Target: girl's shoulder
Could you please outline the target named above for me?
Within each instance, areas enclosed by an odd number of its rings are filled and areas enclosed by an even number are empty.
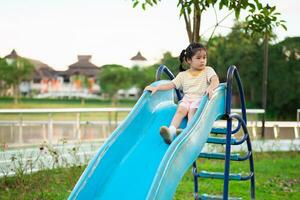
[[[185,76],[188,72],[187,73],[188,70],[184,71],[182,71],[177,74],[177,76]]]
[[[210,66],[206,66],[205,69],[206,73],[212,74],[211,73],[215,74],[216,72],[213,67]]]
[[[208,70],[214,70],[213,67],[209,66],[206,66],[205,69]]]

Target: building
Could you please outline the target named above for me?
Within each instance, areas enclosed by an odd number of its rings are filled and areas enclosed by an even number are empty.
[[[31,81],[26,81],[22,82],[19,88],[21,93],[21,94],[26,95],[30,93],[31,92],[36,93],[40,93],[38,92],[43,91],[43,87],[41,83],[45,82],[46,81],[51,81],[55,79],[56,75],[56,71],[54,70],[46,64],[38,60],[36,60],[19,56],[15,50],[12,50],[12,52],[3,58],[7,60],[8,64],[9,63],[18,58],[24,58],[28,60],[34,67],[34,70]],[[11,95],[13,95],[12,92]]]
[[[138,51],[138,53],[130,59],[132,62],[132,66],[134,66],[145,67],[147,64],[147,59],[142,55],[140,51]]]
[[[22,57],[14,50],[8,55],[4,59],[11,59],[24,58],[30,61],[34,66],[34,71],[31,80],[22,82],[19,87],[22,94],[27,95],[29,94],[38,98],[66,97],[89,98],[104,98],[108,96],[104,94],[101,94],[101,90],[98,82],[97,81],[97,77],[101,71],[100,68],[91,62],[92,55],[78,55],[76,62],[68,66],[68,69],[64,71],[57,71],[48,65],[38,60]],[[127,90],[119,90],[118,92],[119,98],[126,98],[137,99],[139,96],[139,88],[133,87]],[[131,58],[135,66],[144,66],[147,60],[139,51],[137,55]],[[9,93],[12,95],[13,92]]]
[[[35,69],[33,73],[32,78],[30,82],[22,82],[20,86],[20,90],[22,94],[26,94],[30,93],[35,96],[40,97],[95,97],[100,92],[100,88],[96,81],[97,76],[100,70],[101,69],[90,61],[92,56],[88,55],[78,55],[78,61],[68,67],[68,70],[64,71],[56,71],[51,67],[44,63],[38,60],[23,57],[19,56],[14,49],[10,54],[3,58],[10,60],[11,59],[24,58],[28,60],[33,64]]]

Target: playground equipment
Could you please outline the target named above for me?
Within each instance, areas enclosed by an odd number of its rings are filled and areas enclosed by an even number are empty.
[[[163,125],[169,125],[178,105],[174,102],[175,90],[159,91],[151,96],[149,92],[145,91],[124,122],[119,126],[102,146],[91,161],[78,181],[68,199],[120,199],[168,199],[172,199],[178,185],[185,172],[193,165],[193,169],[195,188],[195,199],[228,199],[229,180],[251,180],[250,198],[255,199],[255,190],[253,157],[250,140],[246,125],[246,110],[242,85],[236,67],[232,66],[228,69],[227,82],[219,85],[210,101],[206,95],[201,102],[199,108],[191,122],[187,126],[185,119],[181,125],[184,130],[170,145],[165,144],[159,134],[159,128]],[[223,196],[198,195],[198,177],[205,178],[211,178],[224,179]],[[198,173],[195,161],[199,157],[225,160],[225,171],[217,173],[202,171]],[[242,108],[242,117],[231,112],[231,98],[233,77],[237,80]],[[249,175],[235,174],[230,174],[230,160],[244,161],[249,159],[250,169]],[[225,154],[217,153],[202,152],[203,147],[206,142],[226,145]],[[231,145],[239,145],[247,142],[248,152],[244,157],[237,154],[231,154]],[[167,67],[161,65],[156,74],[157,81],[152,85],[164,84],[167,80],[159,80],[162,73],[166,73],[171,79],[174,77]],[[227,119],[227,128],[213,128],[214,121]],[[241,127],[245,134],[241,139],[233,138],[230,136],[236,133]],[[232,131],[232,119],[238,120],[238,127]],[[220,135],[224,135],[227,137],[209,137],[210,132]],[[177,99],[181,98],[180,92],[176,91]]]

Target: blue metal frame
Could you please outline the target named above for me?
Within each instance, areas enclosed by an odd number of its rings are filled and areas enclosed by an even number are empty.
[[[250,173],[246,176],[238,175],[238,180],[244,181],[245,180],[251,180],[251,192],[250,190],[251,199],[255,199],[255,187],[254,166],[252,149],[249,134],[247,129],[247,125],[246,106],[244,93],[242,84],[237,68],[234,66],[230,66],[227,73],[227,81],[225,109],[224,119],[228,120],[227,121],[227,125],[225,129],[217,129],[213,128],[211,133],[220,134],[226,134],[225,142],[226,140],[225,154],[204,153],[198,157],[206,158],[219,159],[224,159],[225,163],[224,176],[220,173],[216,172],[208,173],[204,172],[197,173],[197,167],[196,162],[193,163],[194,185],[194,198],[199,200],[198,181],[198,177],[210,178],[214,178],[218,177],[224,179],[223,192],[223,199],[228,200],[229,186],[229,180],[232,180],[233,174],[230,174],[230,160],[243,161],[249,159],[250,169]],[[232,102],[232,91],[233,79],[235,79],[238,86],[239,95],[241,104],[242,116],[231,112]],[[231,154],[231,145],[239,145],[245,142],[247,142],[248,153],[243,156]],[[232,140],[231,136],[239,131],[242,128],[244,134],[243,137],[238,140]],[[238,121],[238,126],[232,131],[232,120],[234,119]],[[217,138],[209,138],[208,142],[217,143]],[[204,195],[206,197],[210,195]],[[204,196],[202,195],[200,198]]]
[[[245,100],[244,92],[241,80],[238,71],[236,67],[232,65],[229,68],[227,74],[227,83],[226,102],[226,106],[227,126],[226,144],[225,159],[225,165],[224,178],[223,199],[228,200],[229,184],[230,161],[231,145],[231,137],[232,119],[234,118],[238,119],[242,126],[244,133],[244,137],[247,141],[248,152],[251,152],[250,157],[249,155],[250,173],[248,179],[251,178],[251,199],[255,199],[255,187],[254,170],[254,166],[252,149],[250,140],[246,125],[247,125],[246,107]],[[231,114],[232,94],[232,86],[234,77],[238,86],[239,93],[241,105],[242,114],[242,118],[236,114]],[[247,178],[243,179],[247,181]]]
[[[175,77],[171,71],[164,65],[160,65],[156,72],[156,81],[161,80],[161,77],[163,73],[165,73],[171,81],[172,80],[175,78]],[[179,90],[175,89],[178,100],[179,102],[182,98],[182,96]]]

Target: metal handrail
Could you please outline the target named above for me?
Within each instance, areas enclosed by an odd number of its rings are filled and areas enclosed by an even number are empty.
[[[226,113],[228,116],[231,112],[231,108],[232,108],[231,104],[232,90],[232,86],[233,78],[235,78],[237,82],[239,91],[241,104],[242,116],[245,123],[247,124],[246,108],[244,91],[240,77],[236,67],[233,65],[229,67],[227,74],[227,86],[226,101]]]
[[[173,80],[175,77],[172,72],[168,69],[168,67],[164,65],[160,65],[156,72],[156,81],[161,80],[161,77],[164,72],[168,77],[171,80]],[[177,89],[175,89],[178,100],[181,100],[182,98],[182,96],[179,90]]]
[[[243,88],[241,80],[238,71],[236,67],[232,65],[229,68],[227,74],[227,80],[226,103],[225,114],[227,118],[227,125],[226,144],[225,163],[224,176],[224,180],[223,199],[228,200],[229,184],[230,161],[231,145],[231,135],[232,123],[232,119],[235,118],[239,120],[244,132],[244,137],[240,141],[247,141],[248,152],[251,152],[249,158],[251,177],[251,191],[251,199],[255,199],[255,189],[254,168],[254,164],[253,159],[252,148],[249,135],[246,127],[247,123],[246,108],[245,97]],[[240,99],[241,105],[242,117],[236,114],[231,114],[232,102],[231,100],[232,96],[232,89],[233,79],[234,77],[237,83]]]

